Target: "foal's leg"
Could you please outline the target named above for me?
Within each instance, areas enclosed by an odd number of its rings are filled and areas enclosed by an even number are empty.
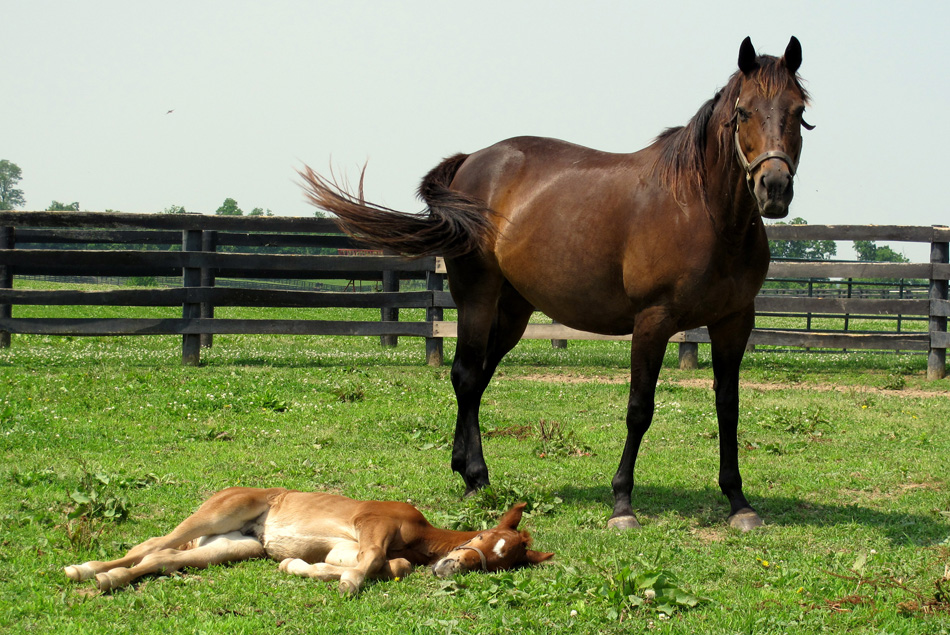
[[[168,535],[149,539],[134,547],[122,558],[109,562],[92,561],[67,567],[63,570],[68,578],[75,581],[90,579],[98,574],[112,569],[136,565],[146,556],[161,550],[178,548],[197,538],[222,534],[242,529],[247,523],[264,513],[269,507],[269,498],[285,490],[280,488],[262,489],[233,487],[217,492],[202,504],[197,511],[182,522]]]
[[[399,529],[397,525],[384,519],[373,518],[370,522],[362,523],[359,532],[360,538],[359,543],[355,542],[339,545],[333,548],[326,558],[327,562],[310,564],[303,560],[288,558],[281,562],[279,569],[289,574],[318,579],[325,581],[338,580],[340,593],[352,596],[360,592],[366,578],[391,579],[407,575],[412,569],[409,561],[401,558],[393,559],[386,559],[388,546]]]
[[[631,507],[631,496],[634,483],[634,469],[641,442],[652,421],[655,404],[655,389],[671,329],[665,322],[665,314],[658,311],[637,315],[631,347],[631,378],[626,420],[627,434],[620,464],[612,482],[615,503],[612,515],[608,522],[608,527],[622,530],[638,528],[639,524]]]
[[[742,490],[742,480],[739,469],[737,432],[739,412],[739,368],[754,322],[754,312],[750,306],[749,310],[709,327],[714,375],[714,386],[719,429],[720,457],[719,485],[724,495],[728,498],[731,509],[729,519],[730,525],[744,531],[763,525],[762,520],[749,504]]]
[[[355,542],[346,548],[346,553],[335,547],[327,557],[327,561],[311,564],[301,559],[287,558],[280,563],[279,570],[288,574],[317,579],[324,581],[340,581],[346,572],[357,566],[360,549],[359,544]],[[372,579],[387,579],[403,578],[411,572],[412,566],[408,560],[400,558],[386,560],[376,572],[366,576]],[[345,589],[341,588],[341,592],[349,592],[349,586]]]
[[[96,575],[96,583],[99,590],[104,592],[125,586],[143,576],[153,574],[168,574],[185,567],[196,568],[205,568],[211,565],[264,557],[264,546],[255,538],[236,531],[222,535],[218,535],[202,540],[197,547],[185,550],[171,549],[162,549],[144,556],[138,564],[132,568],[122,567],[113,568]]]
[[[489,484],[488,469],[483,456],[479,424],[479,412],[482,396],[499,362],[520,341],[534,308],[505,281],[496,297],[485,282],[481,281],[476,287],[466,289],[466,297],[459,299],[459,322],[458,341],[451,374],[458,405],[458,410],[452,456],[452,469],[460,474],[465,482],[467,496]]]

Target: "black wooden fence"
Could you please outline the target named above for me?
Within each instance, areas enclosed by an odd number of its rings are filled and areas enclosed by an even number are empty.
[[[283,334],[380,336],[384,344],[395,345],[397,336],[425,337],[428,363],[442,364],[442,338],[456,336],[456,323],[443,320],[443,309],[455,307],[444,287],[444,263],[436,257],[409,260],[387,255],[368,255],[341,234],[332,220],[290,217],[235,217],[192,215],[144,215],[80,212],[0,212],[0,347],[10,346],[10,334],[111,335],[181,334],[183,340],[182,357],[185,364],[198,364],[201,344],[210,345],[213,334]],[[768,278],[779,280],[832,280],[810,294],[763,291],[756,300],[757,313],[764,315],[855,316],[927,321],[927,330],[883,332],[801,329],[755,329],[750,345],[849,350],[862,349],[920,351],[928,354],[928,377],[942,378],[946,371],[947,328],[950,229],[946,227],[774,225],[767,228],[771,240],[863,240],[929,243],[929,263],[772,262]],[[26,275],[143,277],[173,276],[182,282],[178,288],[136,288],[101,291],[13,289],[13,277]],[[380,309],[380,321],[224,319],[214,317],[214,307],[355,307]],[[182,306],[182,318],[17,318],[11,313],[14,305]],[[336,280],[371,281],[381,290],[368,292],[326,291],[319,282],[311,282],[311,290],[264,289],[253,282],[287,279],[306,281]],[[897,298],[848,293],[855,280],[913,280],[924,280],[927,294],[900,292]],[[555,324],[530,324],[524,338],[558,341],[573,339],[630,339],[595,335]],[[698,344],[710,341],[704,328],[674,335],[684,367],[695,364]],[[399,308],[425,308],[425,321],[399,320]],[[252,281],[243,288],[224,286],[222,279]],[[320,250],[349,255],[317,254]]]

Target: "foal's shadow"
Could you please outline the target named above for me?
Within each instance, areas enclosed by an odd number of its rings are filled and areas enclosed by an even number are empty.
[[[882,531],[889,541],[896,545],[930,546],[945,540],[950,533],[950,525],[936,516],[898,511],[883,511],[856,504],[841,504],[819,503],[783,496],[753,494],[750,501],[769,526],[820,526],[858,524],[870,526]],[[685,518],[697,519],[700,525],[726,525],[725,519],[729,512],[728,503],[719,491],[713,488],[689,489],[652,486],[635,486],[632,504],[638,516],[647,518],[666,512],[673,512]],[[612,505],[612,494],[609,487],[584,487],[564,486],[551,492],[564,500],[579,504]]]

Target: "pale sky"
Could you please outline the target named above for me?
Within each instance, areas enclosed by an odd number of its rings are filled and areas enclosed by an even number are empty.
[[[446,155],[477,150],[508,137],[525,134],[555,137],[608,151],[628,152],[645,146],[666,127],[684,124],[735,70],[739,44],[748,34],[759,52],[781,56],[791,34],[800,38],[805,56],[800,73],[814,98],[805,118],[818,128],[807,133],[790,217],[802,216],[811,224],[950,224],[945,186],[950,165],[950,2],[834,1],[777,2],[497,1],[317,1],[165,0],[161,2],[0,0],[0,61],[4,88],[0,106],[0,157],[20,166],[27,210],[44,209],[53,199],[93,211],[157,212],[176,204],[192,212],[211,213],[229,196],[247,212],[259,206],[280,215],[312,215],[296,182],[295,168],[305,163],[324,173],[331,167],[354,180],[367,160],[366,190],[369,200],[408,211],[422,209],[414,194],[420,178]],[[916,260],[927,259],[927,249],[891,244]]]

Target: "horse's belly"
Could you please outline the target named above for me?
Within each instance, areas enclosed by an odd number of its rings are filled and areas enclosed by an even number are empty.
[[[600,275],[589,268],[584,276],[560,275],[556,270],[548,269],[547,273],[530,279],[517,270],[504,273],[510,284],[533,306],[557,322],[571,328],[607,335],[623,335],[631,333],[638,308],[627,294],[618,276]]]
[[[265,552],[270,559],[277,561],[281,561],[287,558],[299,558],[309,563],[329,562],[334,559],[333,564],[342,564],[339,557],[331,558],[331,555],[350,551],[349,546],[354,546],[353,551],[358,551],[358,543],[338,538],[293,535],[289,534],[281,534],[277,535],[265,535],[263,539]]]
[[[276,561],[280,561],[287,558],[299,558],[309,563],[327,562],[331,560],[339,560],[340,553],[347,553],[352,550],[358,551],[358,541],[343,528],[332,522],[315,522],[283,524],[267,522],[260,531],[259,538],[268,557]],[[342,564],[340,561],[332,564]]]

